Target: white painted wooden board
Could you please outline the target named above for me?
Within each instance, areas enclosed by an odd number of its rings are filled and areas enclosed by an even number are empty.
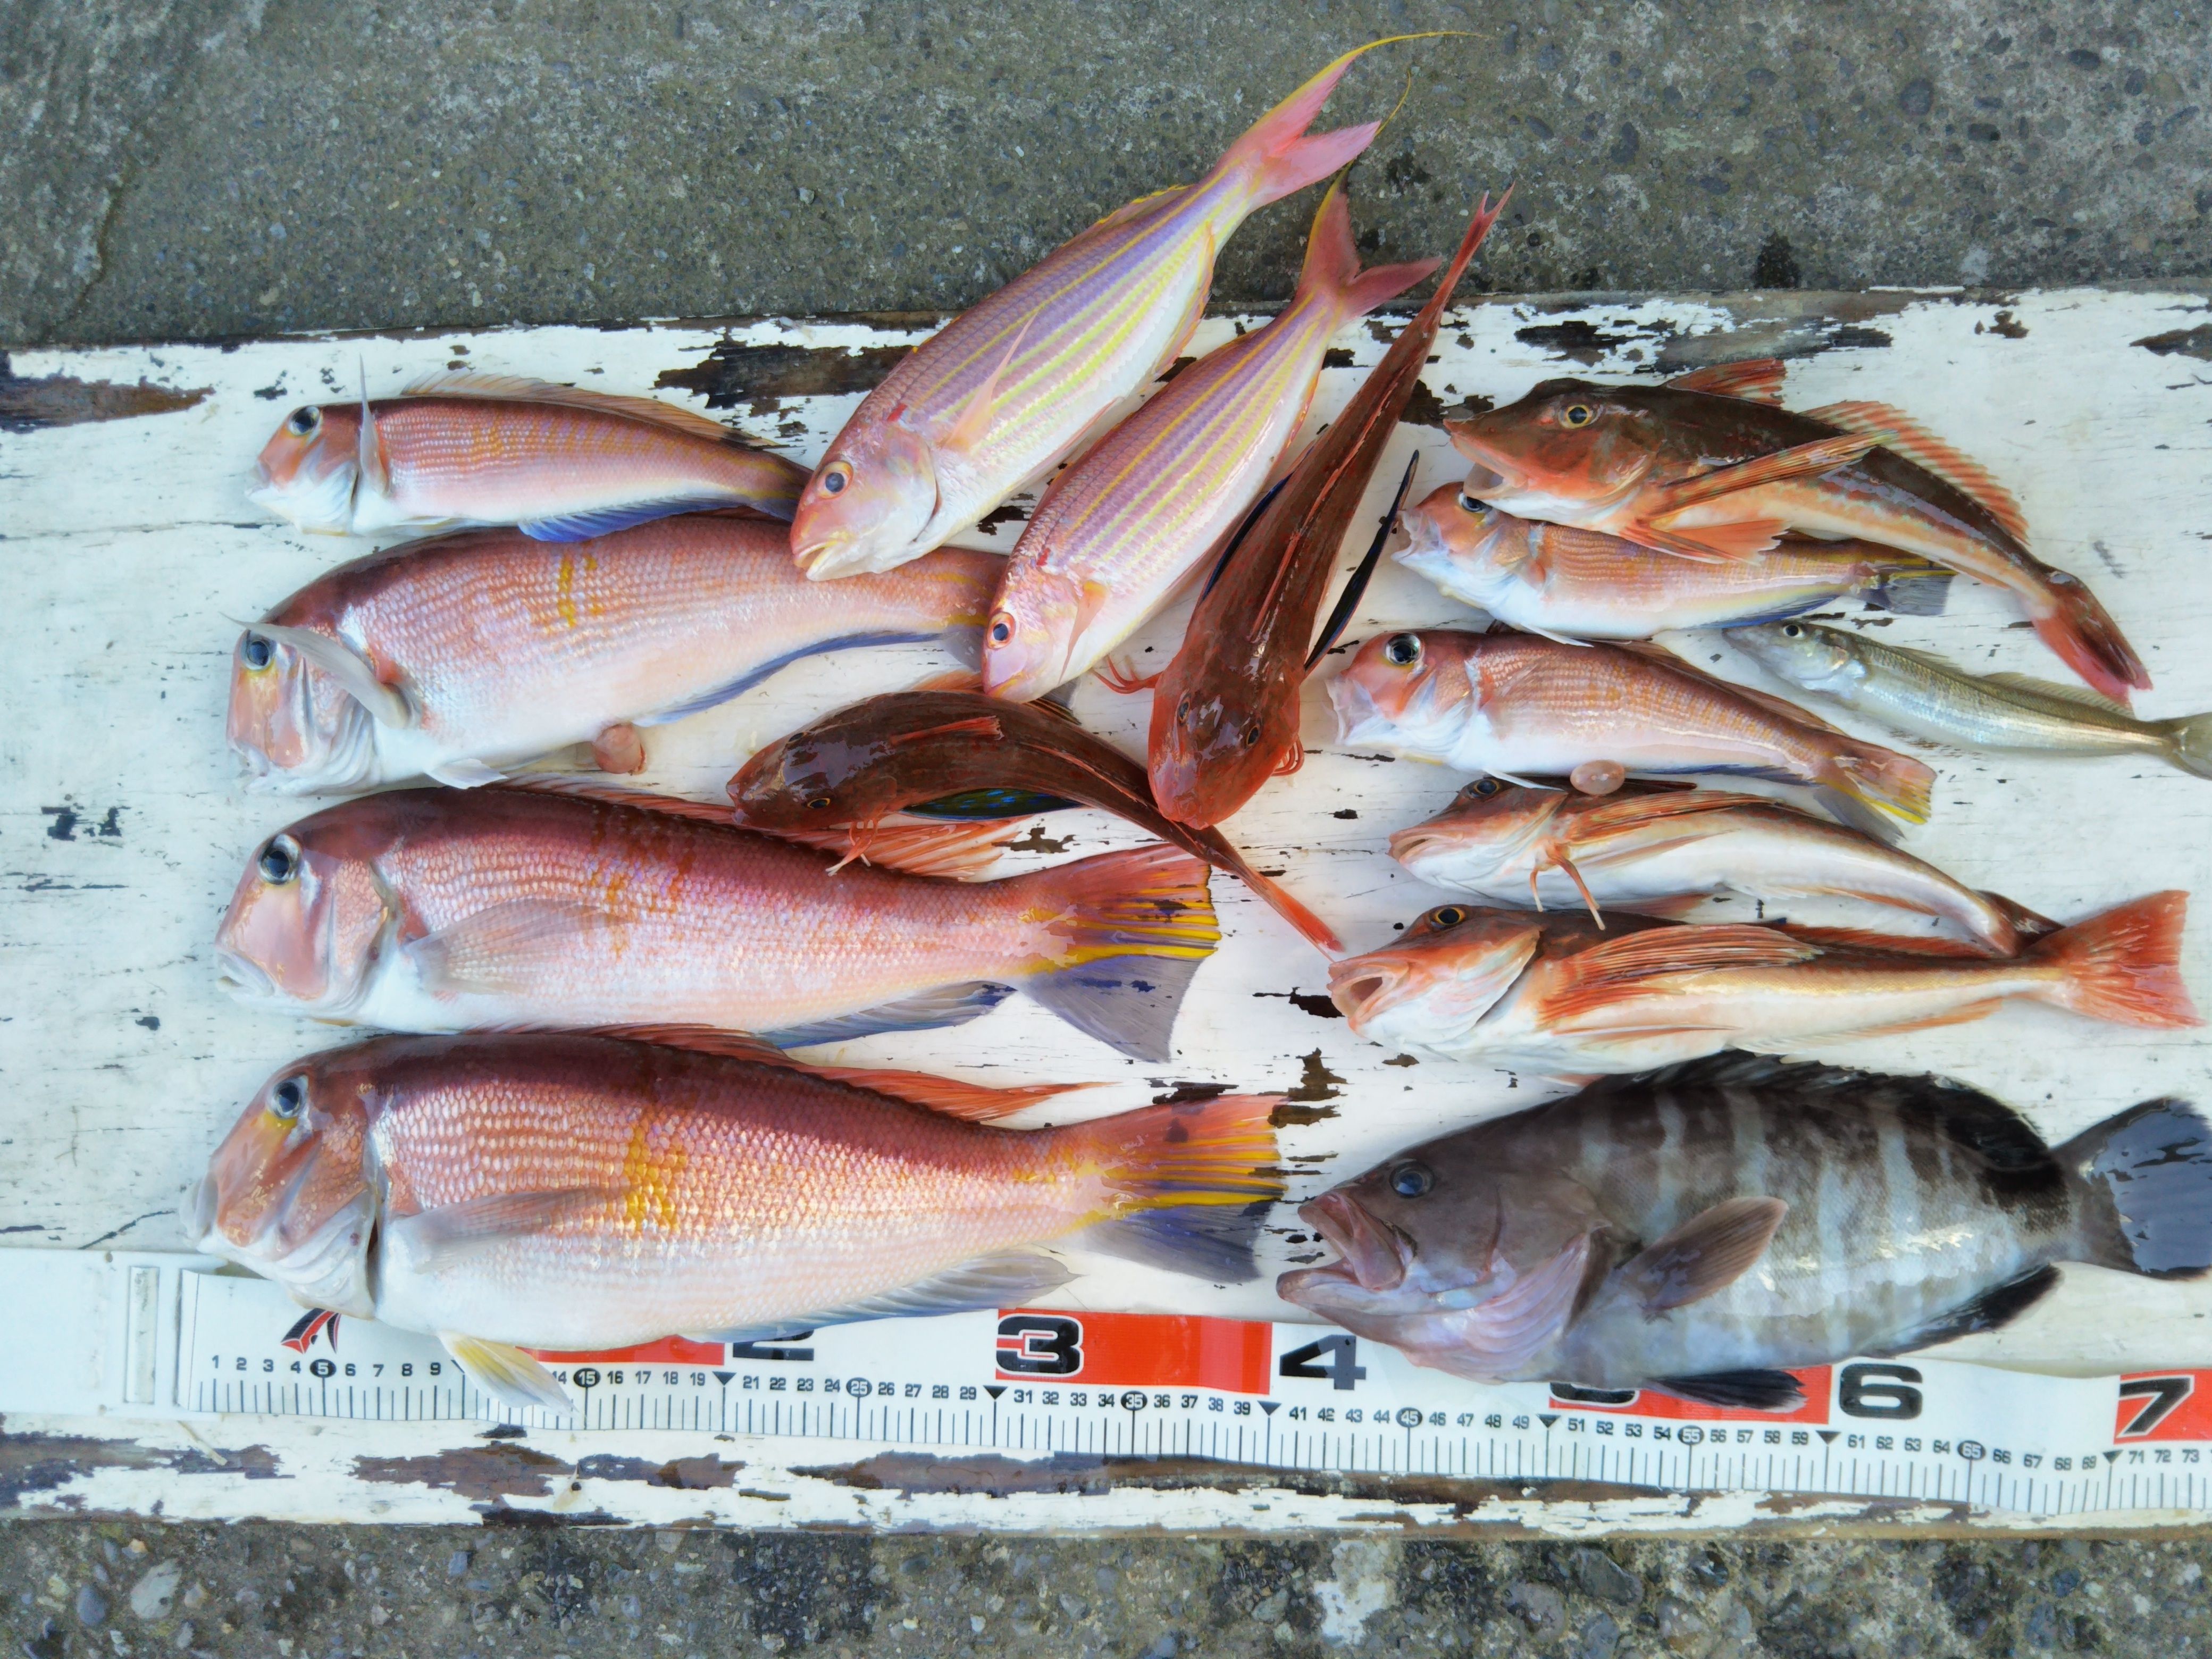
[[[387,392],[448,362],[636,393],[721,343],[867,349],[919,337],[863,324],[767,322],[348,337],[15,355],[15,374],[205,391],[178,411],[0,434],[0,549],[9,578],[0,715],[0,1242],[68,1248],[179,1249],[179,1202],[245,1098],[280,1062],[345,1033],[236,1008],[216,989],[209,937],[248,851],[303,806],[239,791],[222,739],[226,677],[237,625],[365,544],[265,523],[243,495],[254,453],[294,403]],[[2201,574],[2212,553],[2212,373],[2200,358],[2136,344],[2204,320],[2203,294],[2077,290],[1993,299],[1945,294],[1555,303],[1496,299],[1453,313],[1426,382],[1446,405],[1471,394],[1504,401],[1561,372],[1610,376],[1789,349],[1789,401],[1893,400],[1986,463],[2023,501],[2039,555],[2087,577],[2140,649],[2157,684],[2140,705],[2150,715],[2212,708],[2212,595]],[[1037,1121],[1123,1108],[1180,1079],[1281,1090],[1331,1073],[1335,1116],[1284,1132],[1300,1200],[1400,1146],[1530,1102],[1532,1086],[1489,1070],[1430,1060],[1407,1066],[1287,999],[1322,991],[1323,960],[1229,879],[1214,883],[1228,939],[1194,984],[1170,1067],[1126,1061],[1018,998],[969,1027],[840,1045],[835,1054],[985,1078],[1109,1082]],[[2212,785],[2148,764],[1939,757],[1935,820],[1909,844],[1957,876],[2068,920],[2160,886],[2212,892]],[[1461,781],[1436,769],[1340,754],[1319,688],[1309,688],[1304,769],[1268,787],[1228,832],[1364,949],[1441,897],[1388,860],[1386,835],[1440,808]],[[2203,1036],[2135,1033],[2017,1008],[1981,1024],[1838,1048],[1823,1056],[1883,1069],[1941,1069],[2021,1107],[2053,1140],[2155,1093],[2212,1097]],[[2212,1290],[2071,1269],[2066,1287],[2008,1332],[1955,1346],[1956,1355],[2080,1371],[2212,1362]],[[709,799],[750,749],[832,706],[945,665],[918,647],[803,663],[733,703],[653,734],[649,786]],[[1063,1293],[1069,1305],[1294,1318],[1271,1294],[1296,1218],[1283,1212],[1255,1285],[1218,1289],[1103,1262]],[[1899,620],[1882,637],[1938,648],[1979,669],[2055,670],[1998,597],[1959,583],[1948,617]],[[1416,578],[1386,564],[1351,634],[1474,617]],[[802,398],[742,423],[811,461],[858,398]],[[1360,544],[1409,453],[1423,454],[1416,496],[1455,471],[1439,429],[1406,426],[1379,467]],[[1148,705],[1086,684],[1076,700],[1083,720],[1137,751]],[[1081,812],[1041,822],[1071,858],[1139,839],[1113,819]],[[1330,417],[1383,347],[1364,328],[1346,334],[1354,364],[1325,373],[1313,422]],[[2191,926],[2186,974],[2212,1005],[2212,926]],[[1157,666],[1181,634],[1180,608],[1139,636],[1137,661]],[[1200,349],[1229,336],[1236,319],[1206,321]]]

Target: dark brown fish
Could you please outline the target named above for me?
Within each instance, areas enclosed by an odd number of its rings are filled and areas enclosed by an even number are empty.
[[[1163,816],[1151,798],[1142,768],[1051,705],[1014,703],[968,690],[919,690],[881,695],[847,707],[758,750],[732,779],[728,787],[738,821],[747,827],[821,843],[823,831],[850,825],[854,849],[866,855],[867,831],[890,814],[975,792],[1028,792],[1096,807],[1127,820],[1243,881],[1317,946],[1334,954],[1343,948],[1338,937],[1304,904],[1249,865],[1217,831],[1176,823]]]
[[[1650,1387],[1719,1406],[1779,1408],[1799,1403],[1792,1368],[1908,1351],[2004,1324],[2052,1287],[2057,1262],[2087,1263],[2155,1278],[2195,1278],[2212,1264],[2212,1127],[2191,1106],[2166,1099],[2140,1104],[2054,1148],[2001,1102],[1941,1079],[1893,1077],[1731,1054],[1638,1078],[1604,1081],[1574,1096],[1416,1147],[1305,1205],[1300,1215],[1341,1254],[1340,1261],[1281,1276],[1279,1295],[1425,1364],[1483,1381],[1555,1381],[1595,1388]]]

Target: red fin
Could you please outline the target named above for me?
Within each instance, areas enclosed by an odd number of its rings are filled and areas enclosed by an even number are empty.
[[[1993,905],[2011,926],[2021,944],[2059,930],[2060,924],[1998,893],[1984,890],[1980,896]]]
[[[872,825],[853,824],[777,832],[779,838],[835,854],[843,861],[854,860],[914,875],[961,881],[982,880],[997,864],[1004,842],[1019,819],[941,821],[893,815]]]
[[[1923,762],[1875,744],[1851,740],[1849,747],[1832,757],[1835,774],[1827,781],[1834,789],[1915,823],[1926,823],[1929,814],[1935,771]]]
[[[1353,61],[1364,52],[1406,36],[1370,41],[1338,57],[1259,118],[1231,147],[1213,171],[1216,175],[1233,167],[1258,162],[1260,172],[1255,206],[1275,201],[1339,171],[1367,149],[1381,125],[1371,122],[1309,137],[1304,134]]]
[[[487,788],[576,797],[611,805],[737,828],[732,807],[660,795],[644,791],[556,774],[526,774],[511,777]]]
[[[1118,695],[1129,696],[1154,689],[1167,671],[1164,668],[1150,675],[1138,676],[1133,668],[1109,659],[1097,665],[1091,672],[1108,690]]]
[[[2190,1027],[2202,1024],[2180,976],[2179,957],[2189,896],[2182,890],[2167,890],[2138,899],[2039,940],[2025,953],[2027,959],[2062,967],[2067,978],[2051,999],[2074,1012],[2093,1018],[2154,1030]]]
[[[1783,930],[1791,936],[1827,948],[1947,958],[1963,958],[1984,961],[2000,954],[1978,942],[1930,934],[1901,935],[1869,928],[1802,926],[1784,923]],[[1872,896],[1859,896],[1875,902]]]
[[[1787,526],[1780,520],[1758,519],[1684,529],[1666,528],[1642,521],[1622,527],[1622,539],[1692,562],[1713,563],[1746,560],[1769,550],[1778,542]]]
[[[1774,928],[1751,925],[1718,924],[1650,928],[1589,947],[1566,959],[1561,989],[1545,1002],[1545,1018],[1556,1021],[1612,1004],[1646,980],[1671,975],[1741,969],[1787,967],[1814,960],[1822,954],[1818,947]]]
[[[1781,359],[1769,357],[1709,366],[1671,378],[1663,384],[1668,388],[1739,398],[1779,407],[1787,369]]]
[[[1314,912],[1274,881],[1253,870],[1244,858],[1214,830],[1196,831],[1196,838],[1214,851],[1213,862],[1242,881],[1294,927],[1300,934],[1328,955],[1340,954],[1344,949],[1341,939]]]
[[[1845,433],[1766,454],[1662,486],[1656,492],[1660,504],[1647,516],[1656,523],[1684,509],[1744,491],[1800,478],[1820,477],[1859,460],[1877,441],[1866,434]]]
[[[1996,1013],[2004,1004],[2002,998],[1973,1002],[1916,1018],[1827,1033],[1827,1040],[1849,1041],[1899,1035],[1976,1022]]]
[[[1893,406],[1876,402],[1854,400],[1837,403],[1807,411],[1807,416],[1852,432],[1873,435],[1886,448],[1943,479],[1978,502],[2011,536],[2024,545],[2028,533],[2025,514],[2014,497],[1983,466]]]
[[[2143,665],[2112,617],[2087,587],[2073,578],[2054,571],[2051,576],[2064,579],[2048,580],[2042,590],[2057,609],[2033,619],[2033,629],[2039,638],[2092,688],[2126,708],[2133,689],[2148,689],[2151,682]]]
[[[888,744],[904,744],[963,734],[969,734],[1000,738],[1004,734],[999,718],[994,715],[975,715],[927,727],[922,727],[896,734],[885,739]]]
[[[1699,790],[1684,793],[1639,794],[1613,797],[1586,811],[1573,812],[1565,819],[1566,838],[1576,842],[1597,835],[1663,819],[1746,807],[1788,807],[1767,797],[1731,792]]]
[[[599,1028],[594,1034],[745,1060],[844,1083],[963,1121],[986,1122],[1011,1115],[1042,1100],[1073,1091],[1100,1086],[1091,1083],[993,1086],[907,1070],[827,1066],[798,1060],[753,1036],[696,1026],[650,1024]]]

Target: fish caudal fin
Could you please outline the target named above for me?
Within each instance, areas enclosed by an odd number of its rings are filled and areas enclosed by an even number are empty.
[[[1109,1194],[1104,1212],[1076,1241],[1085,1248],[1216,1282],[1247,1282],[1257,1275],[1251,1244],[1267,1209],[1284,1194],[1271,1116],[1282,1096],[1229,1095],[1202,1102],[1160,1105],[1053,1133],[1073,1137],[1097,1169]]]
[[[2189,896],[2183,890],[2167,890],[2143,897],[2039,939],[2026,953],[2026,959],[2062,969],[2063,977],[2048,994],[2050,1000],[2084,1016],[2138,1027],[2166,1030],[2201,1024],[2179,973],[2179,958]]]
[[[1214,171],[1257,163],[1260,171],[1252,206],[1255,208],[1285,197],[1341,169],[1363,153],[1380,130],[1381,122],[1366,123],[1308,137],[1305,132],[1354,60],[1378,46],[1424,35],[1388,37],[1351,50],[1334,60],[1261,118],[1237,140]]]
[[[1073,1025],[1133,1058],[1158,1062],[1171,1058],[1173,1025],[1191,978],[1221,936],[1209,891],[1210,869],[1204,861],[1171,846],[1155,844],[1079,860],[1022,878],[1052,938],[1044,964],[1021,982],[1022,991]]]
[[[2192,1107],[2179,1100],[2161,1099],[2143,1103],[2084,1132],[2056,1150],[2055,1157],[2094,1191],[2109,1197],[2110,1216],[2095,1206],[2081,1241],[2083,1260],[2153,1277],[2190,1278],[2212,1268],[2212,1126]]]
[[[1876,584],[1861,594],[1867,605],[1900,616],[1939,616],[1947,611],[1950,588],[1957,573],[1940,567],[1931,567],[1925,570],[1903,571],[1885,574]]]
[[[2197,776],[2212,778],[2212,713],[2179,719],[2164,724],[2164,729],[2169,740],[2168,757],[2176,766]]]
[[[1420,282],[1436,269],[1440,261],[1431,259],[1380,267],[1362,272],[1353,240],[1348,198],[1340,179],[1331,185],[1314,218],[1297,288],[1300,295],[1326,295],[1335,299],[1346,319],[1366,313]]]
[[[2126,708],[2132,690],[2148,689],[2151,683],[2144,665],[2111,616],[2084,585],[2063,573],[2052,572],[2041,594],[2051,608],[2033,617],[2033,626],[2039,639],[2089,686]]]
[[[1935,773],[1925,763],[1875,744],[1854,743],[1838,745],[1832,759],[1832,770],[1826,783],[1844,794],[1881,809],[1911,823],[1927,822]]]

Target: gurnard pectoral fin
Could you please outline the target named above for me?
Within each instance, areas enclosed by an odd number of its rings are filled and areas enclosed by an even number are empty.
[[[2064,573],[2053,573],[2053,580],[2045,592],[2052,608],[2031,618],[2037,636],[2090,687],[2126,708],[2133,690],[2148,689],[2151,683],[2144,665],[2108,613],[2086,586],[2068,575],[2062,583],[2056,579]]]
[[[555,1413],[568,1413],[574,1409],[572,1401],[545,1365],[517,1346],[471,1337],[457,1332],[440,1331],[438,1338],[463,1371],[481,1388],[511,1407],[520,1408],[538,1407]]]
[[[1779,358],[1766,357],[1709,366],[1672,377],[1663,384],[1671,389],[1734,398],[1778,407],[1782,404],[1786,368]]]

